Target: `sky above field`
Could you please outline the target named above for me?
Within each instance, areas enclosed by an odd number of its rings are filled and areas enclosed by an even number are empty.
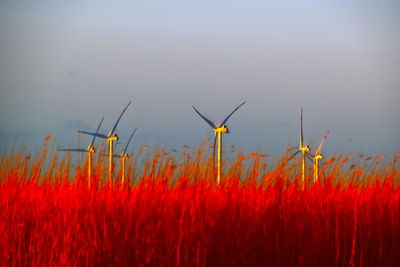
[[[234,145],[240,150],[283,151],[287,144],[298,145],[300,107],[304,107],[304,138],[315,147],[327,129],[331,131],[324,149],[326,153],[349,151],[369,153],[392,153],[400,149],[400,5],[398,1],[236,1],[232,0],[210,1],[35,1],[1,0],[0,5],[0,123],[2,149],[18,137],[18,144],[33,149],[43,143],[44,136],[51,134],[64,147],[75,147],[78,142],[77,129],[94,130],[102,117],[105,116],[102,132],[108,132],[122,108],[129,100],[134,99],[117,129],[121,143],[125,142],[133,128],[139,127],[131,149],[136,150],[139,145],[165,145],[179,149],[182,144],[197,146],[202,139],[212,136],[211,128],[191,109],[192,104],[216,122],[220,121],[236,106],[246,99],[247,103],[227,122],[231,132],[225,139],[226,146]],[[88,143],[90,139],[85,137],[79,140],[82,147]]]

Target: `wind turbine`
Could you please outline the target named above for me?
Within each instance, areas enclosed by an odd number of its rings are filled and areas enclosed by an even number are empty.
[[[291,159],[301,152],[301,167],[302,173],[301,180],[302,188],[304,191],[305,183],[305,174],[306,166],[305,161],[306,157],[309,153],[307,152],[311,149],[310,148],[308,145],[304,146],[303,137],[303,108],[301,108],[301,116],[300,120],[301,124],[300,131],[300,140],[299,144],[298,151],[293,154],[289,159],[290,160]]]
[[[118,140],[119,139],[116,133],[115,132],[118,124],[122,116],[132,101],[129,101],[129,102],[124,108],[121,113],[110,132],[107,135],[99,133],[95,133],[84,131],[79,130],[78,132],[85,134],[96,136],[107,140],[109,148],[109,171],[108,176],[110,184],[110,186],[112,185],[113,171],[113,142]]]
[[[99,130],[104,119],[104,117],[103,117],[100,122],[97,129],[95,134],[90,144],[89,144],[87,149],[78,149],[60,148],[56,149],[59,151],[66,151],[81,152],[85,152],[87,153],[88,163],[88,187],[90,187],[91,183],[91,177],[92,159],[92,154],[95,153],[95,149],[93,145]]]
[[[192,106],[196,113],[212,127],[214,132],[214,139],[213,154],[213,158],[215,158],[215,147],[217,139],[218,139],[217,155],[217,184],[221,183],[220,182],[221,172],[221,156],[222,150],[221,152],[222,144],[222,134],[225,133],[230,133],[228,129],[225,124],[228,120],[233,114],[235,112],[243,105],[247,102],[245,101],[238,106],[217,126],[210,120],[203,115],[193,106]]]
[[[120,155],[114,155],[112,156],[120,158],[121,162],[122,174],[121,184],[123,185],[124,184],[125,176],[125,159],[126,161],[129,157],[128,153],[127,155],[126,152],[128,147],[133,136],[137,130],[137,128],[135,128],[130,137],[124,149],[122,150]]]
[[[326,139],[328,134],[329,134],[329,130],[324,137],[323,137],[321,142],[314,154],[312,158],[313,158],[314,172],[314,183],[318,181],[319,175],[319,159],[320,161],[323,157],[321,153],[322,148],[324,143]]]

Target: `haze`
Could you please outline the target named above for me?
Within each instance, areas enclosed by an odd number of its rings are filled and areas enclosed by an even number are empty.
[[[325,153],[346,150],[369,153],[392,153],[399,149],[400,70],[400,5],[395,1],[274,1],[203,1],[196,3],[189,1],[17,1],[0,1],[0,127],[4,133],[0,143],[4,148],[18,136],[18,145],[34,148],[42,144],[44,136],[51,134],[63,146],[77,146],[77,129],[94,130],[101,117],[105,116],[102,132],[108,132],[122,108],[129,100],[134,99],[118,127],[118,133],[123,144],[135,126],[139,128],[132,147],[135,151],[141,144],[154,145],[165,144],[174,149],[186,144],[196,147],[202,139],[213,136],[211,129],[192,109],[192,104],[216,121],[221,120],[242,100],[248,101],[229,121],[230,134],[224,139],[225,145],[234,145],[245,151],[274,149],[282,152],[287,144],[298,145],[300,107],[304,108],[305,139],[316,144],[328,129],[332,132],[324,148]],[[89,138],[84,137],[81,146],[89,142]]]

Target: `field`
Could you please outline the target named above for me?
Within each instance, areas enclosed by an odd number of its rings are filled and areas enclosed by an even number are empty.
[[[194,150],[185,145],[179,152],[160,148],[149,152],[142,147],[127,160],[125,183],[121,183],[118,158],[115,160],[116,168],[115,179],[111,185],[107,179],[107,164],[101,153],[96,153],[90,189],[88,185],[85,152],[76,160],[77,154],[58,154],[48,139],[41,150],[32,155],[23,150],[3,153],[0,160],[0,265],[44,265],[193,266],[400,266],[400,197],[399,154],[367,156],[352,153],[326,156],[320,167],[321,179],[312,185],[312,164],[308,163],[306,188],[301,190],[298,158],[288,161],[288,153],[281,155],[247,154],[227,151],[224,156],[224,168],[221,184],[216,186],[211,152],[206,142]]]

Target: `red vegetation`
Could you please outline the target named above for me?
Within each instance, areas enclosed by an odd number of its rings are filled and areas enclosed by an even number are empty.
[[[217,187],[205,183],[189,184],[182,182],[172,189],[164,183],[145,182],[131,189],[111,189],[107,187],[98,190],[70,185],[57,185],[29,183],[19,184],[10,180],[0,186],[0,261],[7,265],[96,265],[209,266],[257,265],[284,266],[400,266],[400,191],[387,184],[361,190],[350,186],[343,189],[329,185],[316,185],[302,192],[294,185],[285,189],[278,185],[262,189],[252,186],[241,186],[236,182]]]
[[[53,265],[106,266],[110,265],[125,266],[400,266],[400,194],[398,170],[395,164],[384,167],[372,165],[368,167],[351,162],[348,167],[342,159],[321,166],[323,177],[321,183],[310,185],[302,192],[296,182],[297,168],[277,162],[274,168],[269,169],[261,156],[251,160],[252,164],[243,165],[244,156],[240,155],[228,166],[222,184],[218,186],[213,183],[211,174],[206,171],[207,164],[194,156],[184,158],[182,163],[173,158],[154,153],[154,157],[145,159],[141,173],[130,166],[127,182],[122,188],[117,182],[111,189],[98,171],[93,179],[97,186],[87,187],[84,166],[78,168],[77,174],[71,176],[68,172],[71,163],[67,160],[56,163],[58,158],[45,164],[40,157],[32,160],[20,155],[13,155],[1,158],[0,189],[0,264],[9,266],[22,265],[46,266]],[[96,169],[106,172],[105,168],[96,165]]]

